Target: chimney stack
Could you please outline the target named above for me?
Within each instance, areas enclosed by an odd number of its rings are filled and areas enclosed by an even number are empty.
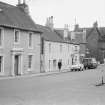
[[[93,23],[93,27],[96,28],[98,27],[98,22],[97,21]]]
[[[18,5],[22,4],[21,3],[21,0],[18,0]]]
[[[23,0],[23,4],[26,4],[26,0]]]
[[[53,18],[53,16],[49,17],[48,17],[46,21],[46,26],[50,28],[52,31],[54,27]]]
[[[27,4],[26,5],[26,0],[23,0],[23,3],[21,3],[21,0],[18,0],[18,5],[17,6],[27,14],[29,15],[29,8]]]
[[[68,24],[65,24],[64,27],[64,38],[67,38],[68,37],[69,27],[68,29]]]
[[[75,26],[74,31],[78,31],[79,27],[79,24],[75,24]]]

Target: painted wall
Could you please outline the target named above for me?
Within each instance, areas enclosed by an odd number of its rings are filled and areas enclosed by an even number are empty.
[[[72,61],[71,56],[73,52],[72,53],[73,49],[72,46],[74,45],[67,43],[52,42],[50,41],[45,41],[44,44],[44,69],[46,72],[53,71],[57,71],[58,69],[58,63],[60,59],[62,62],[62,69],[61,67],[62,70],[67,69],[69,69],[71,65]],[[49,43],[51,47],[49,51]],[[61,47],[62,45],[62,49]]]
[[[24,31],[20,30],[20,39],[19,44],[14,44],[14,29],[4,28],[4,35],[3,33],[4,41],[3,40],[4,44],[3,48],[0,49],[0,54],[2,55],[3,53],[4,57],[4,75],[11,75],[13,62],[12,61],[12,51],[14,48],[17,49],[23,49],[22,56],[22,70],[23,74],[30,73],[35,73],[40,72],[40,35],[39,35],[36,33],[33,34],[33,49],[29,49],[28,44],[28,37],[29,33],[28,31]],[[28,69],[28,55],[31,54],[33,55],[32,68],[32,70],[31,71],[27,71]]]

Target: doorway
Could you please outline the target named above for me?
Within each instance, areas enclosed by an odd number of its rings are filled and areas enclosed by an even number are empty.
[[[14,63],[14,73],[17,77],[19,74],[19,55],[15,55],[14,58],[15,62]]]

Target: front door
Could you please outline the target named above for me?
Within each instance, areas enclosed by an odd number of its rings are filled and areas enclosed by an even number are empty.
[[[14,71],[15,75],[18,75],[19,71],[19,55],[15,55],[15,59],[14,57],[15,61],[14,66]]]

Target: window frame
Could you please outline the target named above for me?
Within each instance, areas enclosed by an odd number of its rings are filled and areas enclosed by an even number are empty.
[[[62,53],[63,49],[63,45],[61,43],[59,47],[60,47],[60,53]]]
[[[0,74],[4,74],[4,55],[0,55],[1,58],[2,56],[2,63],[1,68],[2,66],[0,73]]]
[[[49,53],[51,53],[51,47],[52,47],[51,43],[48,44],[49,48]]]
[[[33,54],[28,54],[28,71],[32,71],[32,66],[33,60]],[[31,60],[31,68],[29,68],[29,56],[31,56],[32,57]]]
[[[33,49],[33,32],[29,32],[28,35],[28,47],[29,49]],[[31,47],[30,44],[30,33],[31,35]]]
[[[4,46],[4,28],[0,27],[1,33],[1,43],[0,48],[3,48]]]
[[[19,44],[20,42],[20,30],[14,29],[14,44]],[[16,43],[15,37],[16,39],[15,34],[16,30],[18,33],[18,41]]]

